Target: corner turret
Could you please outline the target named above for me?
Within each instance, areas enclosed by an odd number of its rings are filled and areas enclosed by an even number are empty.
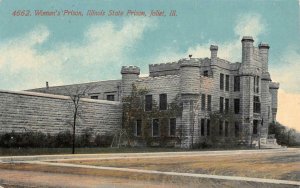
[[[140,73],[140,68],[136,66],[122,66],[121,72],[122,76],[121,94],[122,98],[131,94],[132,90],[132,84],[137,80],[138,80]]]

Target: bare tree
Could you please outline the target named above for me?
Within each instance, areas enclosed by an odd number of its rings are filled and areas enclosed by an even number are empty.
[[[76,127],[78,123],[77,122],[79,118],[82,118],[82,114],[83,110],[82,107],[82,103],[81,99],[85,97],[89,91],[95,87],[96,86],[85,86],[77,85],[71,88],[66,88],[67,93],[71,100],[70,110],[71,108],[72,110],[72,120],[71,124],[72,128],[72,154],[75,154],[75,150],[76,132]]]

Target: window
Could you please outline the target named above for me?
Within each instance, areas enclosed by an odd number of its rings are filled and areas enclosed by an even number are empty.
[[[91,99],[98,99],[98,96],[91,96]]]
[[[220,90],[224,90],[224,74],[220,73]]]
[[[205,109],[205,102],[206,98],[205,100],[205,94],[202,94],[201,97],[201,110],[204,111]]]
[[[210,119],[207,119],[207,136],[211,135],[210,134]]]
[[[228,137],[229,123],[228,121],[225,121],[225,137]]]
[[[204,129],[205,123],[205,119],[201,119],[201,136],[204,136]]]
[[[253,103],[253,112],[256,113],[260,113],[260,100],[258,96],[254,96]]]
[[[207,110],[210,111],[211,111],[211,95],[207,95]]]
[[[151,111],[152,109],[152,95],[146,95],[145,98],[145,111]]]
[[[239,123],[237,122],[235,122],[235,137],[238,137],[239,135]]]
[[[159,106],[160,110],[167,110],[167,94],[160,94],[159,97],[160,102],[159,100]]]
[[[142,120],[137,120],[136,123],[136,129],[135,136],[142,136]]]
[[[207,77],[208,77],[208,71],[207,70],[203,72],[203,75]]]
[[[240,99],[234,99],[234,112],[235,114],[239,114],[240,110]]]
[[[225,113],[228,114],[229,112],[229,99],[225,99]]]
[[[240,91],[240,77],[238,76],[234,76],[234,91]]]
[[[258,132],[258,120],[253,120],[253,134],[257,134]]]
[[[153,119],[152,126],[152,136],[154,137],[158,137],[159,135],[159,119]]]
[[[220,102],[219,107],[220,113],[224,113],[223,112],[224,106],[223,108],[224,102],[224,98],[222,97],[220,97]]]
[[[229,91],[229,75],[226,75],[225,80],[225,90],[228,91]]]
[[[253,87],[254,93],[259,93],[259,83],[260,77],[258,76],[254,76],[254,85],[253,83],[254,89]]]
[[[114,95],[108,95],[106,96],[107,100],[112,101],[114,101]]]
[[[219,136],[222,136],[223,132],[223,123],[220,119],[219,121]]]
[[[170,129],[169,136],[176,136],[176,118],[171,118],[170,121],[170,128],[169,131]]]

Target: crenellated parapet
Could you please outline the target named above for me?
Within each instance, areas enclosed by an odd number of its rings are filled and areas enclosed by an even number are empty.
[[[150,64],[149,67],[149,73],[150,77],[155,77],[159,76],[172,75],[179,74],[179,72],[178,72],[180,67],[178,63],[179,62],[170,62],[168,63],[154,64]]]
[[[198,59],[193,58],[189,59],[185,58],[180,60],[179,59],[179,63],[180,67],[200,67],[200,63]]]
[[[140,68],[139,67],[130,65],[131,66],[122,66],[121,73],[122,74],[135,74],[139,75],[140,73]]]

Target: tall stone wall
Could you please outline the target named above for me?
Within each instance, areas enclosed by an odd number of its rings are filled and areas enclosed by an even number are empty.
[[[0,133],[15,131],[16,132],[35,131],[39,131],[46,133],[54,134],[71,129],[71,125],[73,118],[72,112],[73,108],[70,98],[66,96],[48,94],[29,92],[22,92],[0,91]],[[94,135],[98,134],[102,135],[107,134],[112,134],[121,127],[122,109],[120,102],[96,100],[82,98],[80,108],[79,110],[81,115],[78,119],[77,133],[81,133],[86,129],[90,130]]]

